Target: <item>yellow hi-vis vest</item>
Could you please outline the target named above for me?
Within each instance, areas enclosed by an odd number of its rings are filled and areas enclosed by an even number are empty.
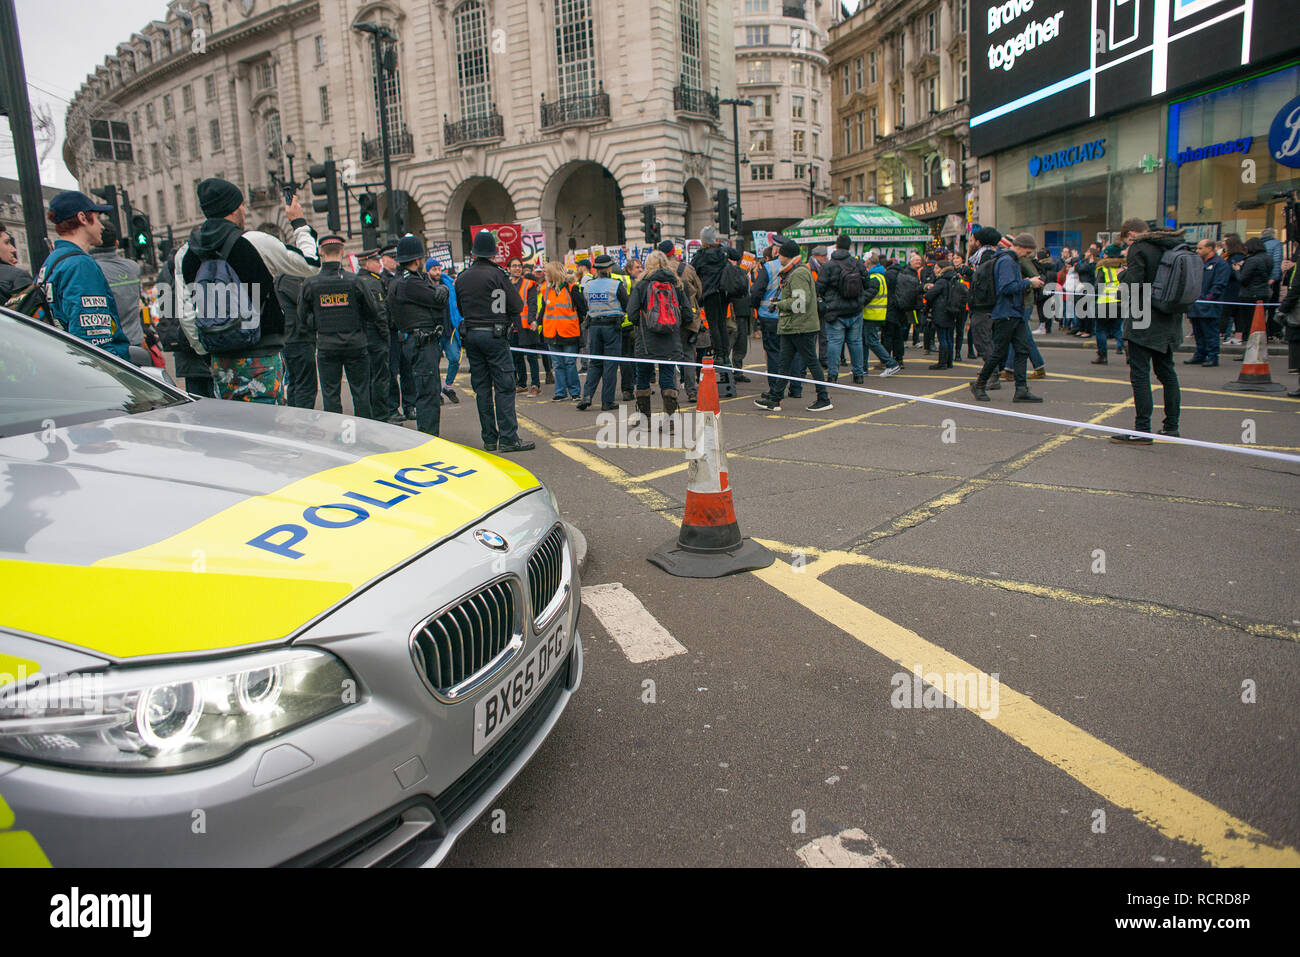
[[[866,304],[863,310],[863,320],[870,322],[885,322],[886,314],[888,290],[886,276],[882,273],[869,274],[868,282],[872,274],[879,280],[879,291],[876,297]]]
[[[1115,303],[1119,301],[1119,271],[1117,267],[1098,266],[1097,271],[1102,279],[1102,286],[1097,297],[1097,303]]]

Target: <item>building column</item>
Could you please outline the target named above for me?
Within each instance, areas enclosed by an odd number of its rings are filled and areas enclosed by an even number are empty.
[[[238,169],[239,182],[246,187],[261,183],[260,174],[250,175],[252,171],[260,169],[256,135],[249,109],[249,68],[245,65],[241,64],[236,67],[231,83],[234,94],[234,104],[236,141],[235,146]]]
[[[953,69],[952,56],[949,48],[953,38],[953,20],[955,15],[952,0],[943,0],[938,13],[939,43],[939,110],[944,110],[952,106],[955,100],[953,89]]]

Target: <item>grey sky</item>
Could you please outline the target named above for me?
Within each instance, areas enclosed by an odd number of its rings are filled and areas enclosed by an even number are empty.
[[[42,184],[74,189],[76,182],[62,161],[63,127],[69,100],[96,66],[121,43],[152,20],[165,17],[167,0],[17,0],[16,6],[29,94],[34,111],[39,103],[49,105],[58,130],[58,141],[41,167]],[[12,138],[6,120],[0,117],[0,175],[17,177]]]

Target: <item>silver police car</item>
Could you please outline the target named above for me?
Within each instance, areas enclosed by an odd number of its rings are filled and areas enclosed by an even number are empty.
[[[162,865],[416,866],[437,864],[542,745],[579,684],[583,667],[576,554],[551,492],[514,462],[395,426],[331,414],[193,397],[55,329],[0,309],[0,865]]]

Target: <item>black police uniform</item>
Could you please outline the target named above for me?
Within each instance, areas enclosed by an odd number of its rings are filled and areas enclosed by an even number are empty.
[[[298,317],[304,278],[285,274],[275,278],[275,291],[286,320],[286,335],[283,349],[287,379],[287,402],[290,407],[314,409],[318,388],[315,331]]]
[[[388,311],[390,327],[395,330],[402,343],[402,361],[410,366],[414,386],[413,402],[418,430],[433,436],[439,435],[441,396],[440,391],[442,346],[441,331],[448,323],[449,292],[445,286],[432,284],[425,275],[417,270],[404,269],[390,288]],[[400,399],[404,404],[413,397],[404,388]]]
[[[366,327],[367,351],[369,366],[369,392],[372,418],[385,422],[391,414],[390,403],[390,371],[389,362],[390,346],[389,325],[387,317],[385,284],[380,276],[366,269],[356,275],[359,282],[368,291],[378,307],[378,323]]]
[[[341,378],[346,370],[355,416],[371,417],[368,358],[366,349],[367,327],[379,323],[378,307],[367,289],[363,287],[354,274],[344,271],[340,262],[325,262],[319,274],[304,281],[299,309],[299,317],[317,332],[317,363],[324,410],[337,413],[342,411],[340,398]]]
[[[511,329],[518,323],[524,304],[507,273],[491,259],[480,256],[455,279],[455,288],[458,307],[463,317],[460,329],[463,353],[468,357],[484,446],[489,451],[520,446],[515,406],[516,383],[514,366],[508,338]]]
[[[415,392],[410,366],[402,347],[402,337],[400,331],[390,317],[389,326],[389,361],[388,366],[389,380],[388,393],[389,403],[388,408],[389,418],[408,419],[413,417],[413,413],[415,402]],[[399,272],[395,273],[385,270],[381,272],[380,279],[384,286],[386,298],[391,296],[393,286],[401,271],[399,266]]]

